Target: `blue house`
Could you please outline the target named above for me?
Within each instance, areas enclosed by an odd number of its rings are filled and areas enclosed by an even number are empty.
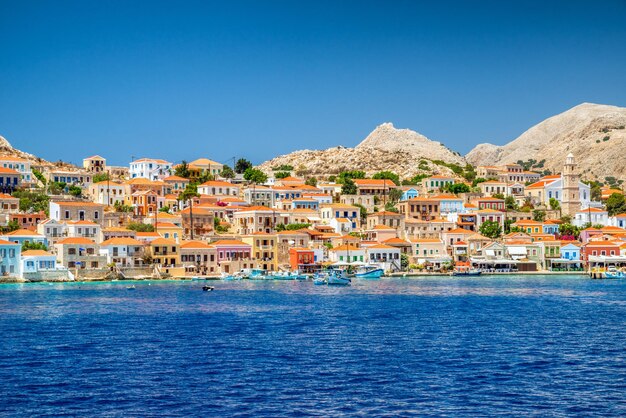
[[[573,244],[568,244],[566,245],[561,247],[560,250],[560,258],[566,260],[580,260],[580,256],[581,252],[580,247],[577,246]]]
[[[418,190],[412,187],[409,188],[403,191],[401,199],[403,201],[405,201],[411,199],[416,198],[420,195],[419,194]]]
[[[4,235],[0,235],[0,239],[9,241],[15,243],[19,244],[21,247],[25,242],[34,243],[40,243],[47,246],[48,244],[46,237],[36,232],[24,229],[18,229],[18,230],[10,232]]]
[[[20,265],[21,261],[21,245],[13,242],[2,240],[0,238],[0,274],[4,276],[21,277]]]
[[[546,234],[550,234],[554,235],[559,233],[559,224],[553,223],[544,223],[542,226],[543,233]]]

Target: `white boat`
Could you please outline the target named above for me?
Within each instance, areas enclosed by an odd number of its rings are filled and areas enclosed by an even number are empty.
[[[329,270],[327,281],[328,285],[348,285],[351,283],[351,279],[347,275],[345,271],[337,269]]]
[[[369,264],[370,265],[365,265],[358,268],[355,275],[356,278],[369,279],[377,279],[384,275],[384,270],[377,265]]]

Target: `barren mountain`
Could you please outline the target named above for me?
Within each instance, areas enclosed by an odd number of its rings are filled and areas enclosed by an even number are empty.
[[[533,159],[538,161],[545,160],[544,167],[557,172],[561,171],[565,157],[570,152],[574,154],[583,177],[604,179],[605,176],[615,176],[619,178],[626,178],[626,158],[624,151],[626,144],[626,108],[606,105],[583,103],[565,112],[549,118],[529,129],[513,141],[503,146],[488,144],[478,144],[465,158],[474,165],[498,165]]]
[[[269,173],[276,167],[283,165],[290,165],[297,169],[304,167],[309,175],[320,176],[326,176],[346,170],[363,170],[369,175],[384,170],[396,172],[402,177],[410,177],[420,173],[431,172],[435,174],[451,174],[448,168],[433,163],[432,160],[439,160],[449,163],[465,165],[465,161],[463,157],[447,148],[442,144],[409,129],[397,129],[390,123],[385,123],[375,128],[361,143],[354,148],[348,148],[340,146],[323,150],[303,150],[277,157],[260,165],[261,169]],[[425,160],[421,167],[428,166],[430,171],[421,170],[418,166],[421,160]]]

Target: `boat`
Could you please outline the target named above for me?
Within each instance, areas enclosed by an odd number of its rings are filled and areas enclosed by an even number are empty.
[[[126,289],[129,290],[134,290],[136,289],[135,285],[130,285],[132,286],[127,286]]]
[[[626,273],[623,272],[614,268],[609,268],[604,274],[604,278],[609,279],[615,279],[626,278]]]
[[[450,274],[453,276],[477,276],[481,275],[481,271],[477,269],[466,269],[462,270],[455,270]]]
[[[377,265],[365,265],[358,268],[355,274],[355,278],[370,279],[377,279],[384,275],[384,270]]]
[[[328,284],[327,277],[329,277],[325,274],[321,274],[323,275],[316,275],[313,280],[313,284],[316,285],[324,285]]]
[[[246,277],[240,272],[238,272],[231,275],[230,275],[226,273],[221,273],[221,279],[226,281],[239,280]]]
[[[244,278],[246,278],[250,280],[264,280],[269,278],[266,271],[262,269],[243,269],[240,273],[242,274]]]
[[[328,285],[348,285],[351,283],[351,279],[347,275],[345,271],[337,269],[329,270],[327,281]]]
[[[203,291],[213,291],[214,289],[214,287],[212,286],[204,285],[202,288]]]

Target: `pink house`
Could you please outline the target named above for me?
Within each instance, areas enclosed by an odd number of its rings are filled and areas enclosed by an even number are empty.
[[[232,273],[242,269],[254,267],[254,262],[252,259],[252,246],[244,242],[233,239],[223,239],[209,244],[216,248],[217,258],[217,263],[221,271],[227,273]]]

